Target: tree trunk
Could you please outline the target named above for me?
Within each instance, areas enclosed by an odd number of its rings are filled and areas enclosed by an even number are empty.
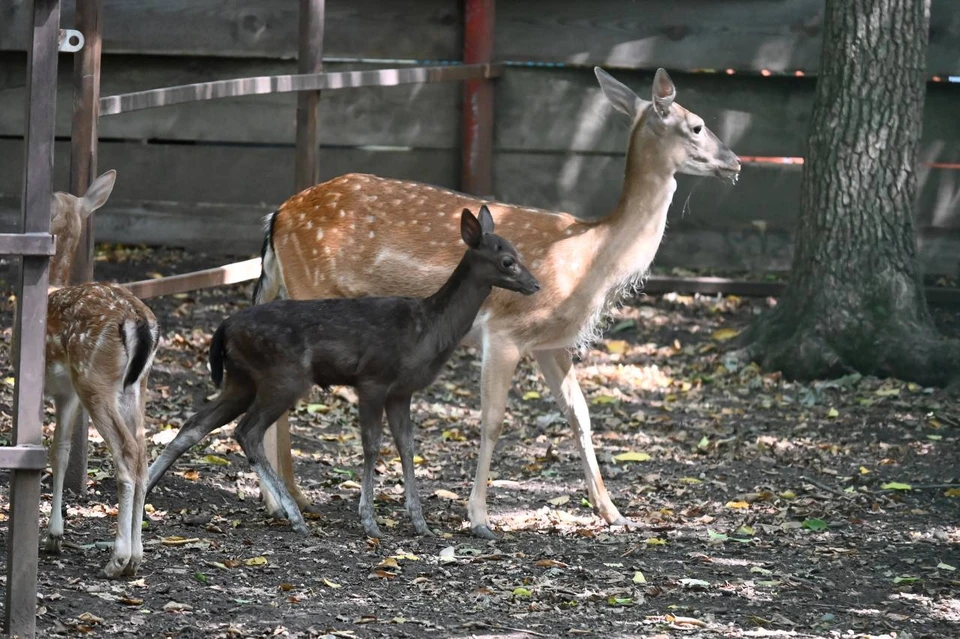
[[[787,377],[804,379],[832,376],[853,371],[938,385],[950,382],[960,368],[960,344],[944,341],[936,332],[926,305],[918,261],[912,210],[917,188],[915,171],[923,114],[930,0],[826,0],[823,45],[801,188],[799,229],[790,282],[776,308],[759,319],[744,336],[748,353],[766,368],[782,370]]]

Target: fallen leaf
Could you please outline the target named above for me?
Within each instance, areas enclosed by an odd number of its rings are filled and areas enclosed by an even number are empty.
[[[749,509],[749,503],[745,501],[731,501],[726,503],[726,508],[739,509]]]
[[[836,408],[831,407],[828,412],[827,415],[828,418],[835,418],[839,417],[839,412]]]
[[[642,462],[649,461],[652,457],[647,453],[630,451],[613,456],[613,460],[616,462]]]
[[[549,500],[548,499],[548,503],[554,506],[558,507],[567,504],[570,500],[570,495],[563,495]]]
[[[182,477],[187,480],[191,481],[195,481],[199,480],[200,476],[199,472],[196,470],[187,470],[182,473]]]
[[[688,484],[693,485],[702,483],[702,480],[692,477],[682,477],[678,480],[683,484]]]
[[[263,556],[258,556],[252,558],[246,559],[243,563],[247,566],[259,566],[266,565],[268,562],[267,558]]]
[[[336,583],[329,580],[323,577],[322,581],[324,585],[328,587],[333,589],[337,589],[342,588],[342,585]]]
[[[188,611],[194,608],[189,604],[171,601],[167,603],[161,608],[165,611],[170,612]]]
[[[616,606],[625,606],[633,604],[633,598],[621,598],[612,596],[607,599],[609,605]]]
[[[439,554],[439,558],[441,563],[446,563],[456,561],[455,552],[455,546],[449,546],[442,549]]]
[[[550,559],[543,559],[535,562],[534,564],[536,567],[549,568],[567,568],[568,564],[558,561]]]
[[[937,565],[937,569],[951,571],[951,572],[956,570],[956,568],[955,567],[945,563],[941,562]]]
[[[459,430],[454,428],[455,429],[444,430],[441,435],[441,439],[444,441],[465,441],[466,438]]]
[[[902,390],[899,388],[881,388],[877,390],[876,389],[875,394],[879,396],[898,396]]]
[[[210,455],[206,455],[200,459],[204,463],[215,465],[230,465],[230,461],[226,459],[212,454]]]
[[[804,528],[808,529],[812,531],[821,531],[827,529],[827,525],[825,521],[821,519],[814,518],[804,520],[802,524]]]
[[[452,500],[456,500],[460,499],[457,494],[447,490],[443,489],[439,489],[434,492],[434,496],[443,499]]]
[[[169,546],[180,546],[188,544],[200,542],[201,540],[198,538],[186,538],[178,536],[172,536],[168,537],[161,538],[161,544]]]
[[[892,490],[907,491],[912,490],[912,486],[910,484],[898,482],[889,482],[881,485],[881,489],[888,490]]]
[[[636,584],[642,584],[647,582],[642,572],[637,571],[633,577],[632,582]]]
[[[610,340],[605,343],[608,352],[615,354],[621,354],[625,352],[628,347],[628,343],[623,340]]]
[[[711,333],[711,338],[716,341],[727,341],[735,337],[739,334],[738,330],[731,328],[721,328]]]
[[[527,391],[523,396],[523,400],[527,401],[531,400],[540,399],[541,397],[540,393],[536,391]]]
[[[522,587],[517,587],[511,592],[515,597],[526,598],[532,596],[532,591],[526,588]]]
[[[902,583],[906,584],[910,584],[915,583],[921,580],[919,577],[906,576],[908,577],[897,577],[893,579],[893,583],[898,584]]]
[[[951,497],[960,497],[960,488],[951,488],[944,491],[944,496]]]
[[[708,589],[712,585],[708,582],[703,580],[690,578],[683,578],[679,580],[680,584],[686,588],[691,589]]]
[[[609,395],[598,395],[592,399],[592,404],[597,405],[613,404],[619,400],[617,398]]]

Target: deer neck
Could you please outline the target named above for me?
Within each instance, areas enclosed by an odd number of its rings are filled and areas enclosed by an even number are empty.
[[[469,254],[465,254],[451,276],[437,292],[424,300],[424,307],[431,319],[434,342],[437,346],[438,351],[442,352],[454,347],[464,338],[471,328],[482,305],[492,291],[492,285],[478,283],[472,276]]]
[[[658,152],[657,144],[632,144],[628,152],[624,179],[620,197],[615,208],[609,215],[593,225],[583,239],[592,246],[581,253],[592,257],[593,262],[587,270],[590,274],[583,282],[589,290],[607,290],[643,274],[648,270],[663,236],[668,212],[676,187],[673,169]]]

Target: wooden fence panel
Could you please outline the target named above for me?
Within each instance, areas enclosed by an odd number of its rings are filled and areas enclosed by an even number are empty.
[[[295,58],[297,51],[298,4],[291,0],[104,0],[103,49],[105,53],[129,53],[189,56]],[[460,28],[462,21],[460,3],[446,0],[327,0],[324,56],[454,60],[460,58]],[[25,50],[26,4],[21,2],[2,2],[0,6],[0,50]],[[62,26],[74,25],[74,3],[66,2],[63,8]]]
[[[322,143],[333,146],[413,146],[433,148],[455,148],[459,143],[459,115],[461,88],[457,82],[389,87],[369,87],[324,92],[320,113],[320,127]],[[261,144],[292,143],[295,138],[296,93],[224,99],[171,106],[103,117],[100,121],[101,139],[159,140],[252,143]],[[105,55],[102,62],[102,96],[161,87],[248,76],[296,73],[296,62],[215,58],[189,58]],[[0,52],[0,136],[22,136],[24,116],[23,102],[25,54]],[[58,76],[57,136],[70,136],[72,104],[72,60],[63,55]],[[374,65],[332,63],[324,66],[329,71],[368,69]]]
[[[617,0],[500,0],[497,5],[496,55],[499,60],[547,61],[589,66],[606,65],[625,68],[683,70],[732,68],[739,71],[817,72],[821,45],[823,0],[635,0],[629,3]],[[952,0],[933,0],[928,70],[932,74],[960,73],[960,4]]]

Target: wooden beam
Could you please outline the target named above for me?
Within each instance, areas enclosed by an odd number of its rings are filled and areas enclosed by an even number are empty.
[[[57,64],[60,15],[60,0],[33,0],[26,4],[31,16],[27,82],[26,127],[22,197],[21,232],[49,234],[53,170]],[[47,295],[49,256],[24,256],[17,291],[15,326],[16,347],[13,354],[16,376],[13,405],[13,444],[17,446],[42,446],[42,423]],[[21,468],[12,471],[10,483],[10,521],[7,542],[7,574],[4,611],[4,629],[7,634],[27,639],[35,638],[36,620],[40,486],[41,468]]]
[[[494,89],[492,81],[487,79],[471,79],[464,82],[461,176],[461,190],[467,193],[486,196],[493,193],[492,170]],[[464,64],[488,63],[492,61],[494,36],[495,0],[465,0],[464,15],[464,45],[463,58]]]
[[[84,46],[74,57],[70,173],[70,191],[78,196],[84,194],[96,175],[97,169],[101,50],[102,46],[102,24],[103,0],[76,0],[76,19],[75,28],[83,33],[85,41]],[[64,488],[77,496],[84,495],[87,481],[89,417],[84,409],[78,411],[72,434],[70,458],[64,477]],[[95,242],[94,237],[94,213],[84,219],[71,274],[71,281],[77,283],[93,280]]]
[[[317,183],[319,174],[318,111],[321,91],[299,91],[296,116],[296,147],[294,177],[294,190],[298,192]],[[322,55],[323,51],[325,0],[300,0],[299,23],[298,70],[300,74],[312,74],[321,73],[323,69]]]
[[[176,275],[162,278],[137,281],[123,284],[127,288],[135,295],[141,299],[145,299],[238,283],[254,280],[259,277],[261,270],[261,258],[254,258],[249,260],[233,263],[222,266],[180,275]]]

